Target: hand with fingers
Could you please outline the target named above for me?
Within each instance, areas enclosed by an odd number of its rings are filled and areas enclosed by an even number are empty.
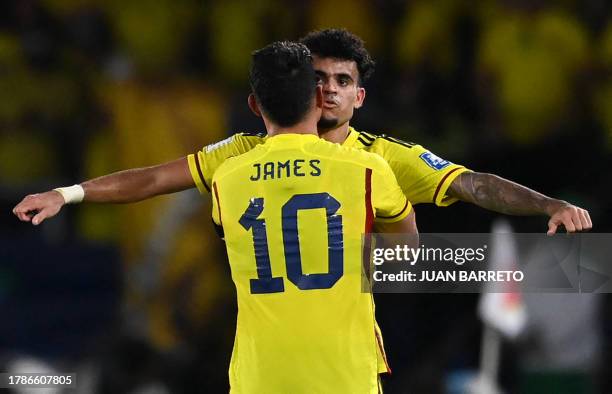
[[[31,221],[33,225],[38,225],[46,219],[50,218],[56,215],[65,204],[64,197],[57,190],[53,190],[44,193],[28,195],[18,204],[14,207],[13,212],[21,221],[27,222]]]
[[[565,228],[567,233],[581,232],[590,230],[592,227],[592,222],[589,214],[587,210],[581,208],[564,201],[561,205],[556,207],[549,212],[550,216],[547,235],[551,235],[556,233],[558,227],[562,224]]]

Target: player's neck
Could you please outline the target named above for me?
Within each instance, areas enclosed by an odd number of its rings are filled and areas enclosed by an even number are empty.
[[[301,122],[295,125],[287,127],[283,127],[275,125],[271,125],[268,129],[267,132],[270,137],[277,135],[286,134],[297,134],[314,135],[318,136],[316,125],[316,122]]]
[[[319,130],[319,137],[324,139],[330,142],[335,143],[341,144],[345,141],[348,136],[349,132],[349,121],[337,127],[332,129],[324,130]]]
[[[268,136],[272,137],[273,136],[283,134],[310,134],[318,136],[317,127],[317,123],[318,117],[313,115],[309,114],[301,121],[293,125],[285,127],[280,126],[271,122],[267,122],[266,124]]]

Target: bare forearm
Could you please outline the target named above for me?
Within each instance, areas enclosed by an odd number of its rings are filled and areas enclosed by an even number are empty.
[[[510,215],[549,215],[557,209],[567,203],[560,200],[554,199],[521,185],[492,174],[473,172],[459,175],[449,188],[449,194],[463,201],[472,203],[486,209]]]
[[[177,160],[151,167],[132,169],[111,174],[83,182],[81,186],[83,190],[77,187],[67,187],[27,196],[13,209],[13,213],[22,221],[38,225],[47,219],[56,215],[66,203],[77,203],[81,201],[104,203],[126,203],[138,201],[157,195],[175,192],[196,186],[190,174],[187,158],[182,158]]]
[[[84,201],[102,203],[126,203],[140,201],[155,195],[151,187],[154,181],[154,177],[148,168],[138,168],[123,171],[107,175],[87,181],[81,184],[85,191],[85,196]]]
[[[127,203],[139,201],[155,196],[184,190],[194,186],[187,165],[185,158],[152,167],[136,168],[118,172],[90,180],[81,184],[85,192],[84,201],[102,203]]]

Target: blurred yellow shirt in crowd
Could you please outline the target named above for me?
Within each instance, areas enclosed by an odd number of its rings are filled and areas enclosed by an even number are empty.
[[[111,119],[108,129],[90,141],[87,149],[85,167],[88,178],[127,168],[142,167],[176,159],[201,141],[218,139],[225,128],[224,97],[203,83],[191,81],[166,81],[162,84],[152,85],[136,81],[116,82],[106,81],[100,84],[100,98]],[[182,312],[196,324],[207,317],[208,310],[215,307],[216,287],[200,285],[212,277],[225,275],[217,261],[208,265],[206,255],[212,260],[217,256],[214,229],[189,220],[175,233],[176,244],[169,245],[169,253],[161,267],[159,282],[160,288],[155,291],[155,298],[139,306],[150,308],[150,334],[155,344],[163,348],[174,346],[181,339],[172,322],[178,299],[184,299],[186,278],[193,294],[188,298],[192,300]],[[127,271],[147,262],[142,260],[150,237],[169,206],[178,196],[164,196],[134,204],[115,206],[82,206],[79,232],[93,241],[115,241],[119,243]],[[133,283],[127,281],[127,303],[142,302],[134,299]]]
[[[560,11],[553,9],[525,12],[501,8],[485,15],[478,58],[480,71],[493,79],[492,89],[497,99],[503,121],[511,138],[518,143],[527,143],[539,141],[561,121],[572,99],[572,92],[579,70],[588,60],[588,49],[586,32],[574,18]]]

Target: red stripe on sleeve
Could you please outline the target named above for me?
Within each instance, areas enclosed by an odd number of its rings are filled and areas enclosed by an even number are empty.
[[[215,197],[217,201],[218,212],[219,218],[219,225],[223,226],[222,225],[222,221],[221,212],[220,202],[218,194],[217,183],[215,183],[217,182],[213,183],[213,186]]]
[[[371,180],[372,170],[367,167],[365,175],[365,205],[366,213],[365,230],[365,234],[371,233],[374,219],[371,197]]]
[[[370,234],[373,228],[374,216],[371,198],[371,180],[372,170],[366,167],[365,178],[365,211],[366,219],[365,217],[364,239],[362,261],[365,275],[369,280],[370,274],[370,262],[372,243]]]
[[[455,168],[447,173],[442,179],[439,183],[434,194],[433,199],[433,203],[435,204],[438,195],[442,186],[448,177],[454,172],[460,169],[461,168]]]

